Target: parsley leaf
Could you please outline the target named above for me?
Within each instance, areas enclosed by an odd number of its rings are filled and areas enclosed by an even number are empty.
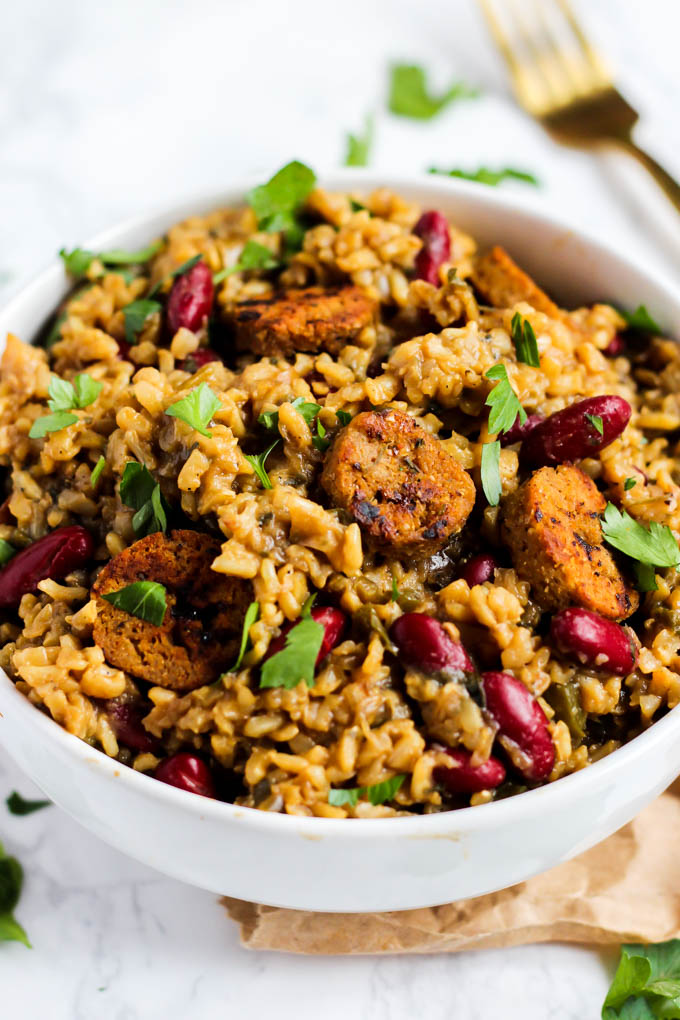
[[[114,606],[129,614],[158,626],[162,624],[167,610],[166,589],[162,584],[152,581],[139,581],[103,595],[104,599]]]
[[[138,299],[129,304],[123,309],[123,313],[125,325],[125,339],[128,344],[132,345],[136,344],[139,335],[147,319],[152,315],[160,312],[162,307],[158,301],[147,299]]]
[[[14,791],[6,800],[7,807],[11,814],[18,816],[25,816],[35,812],[51,805],[51,801],[47,800],[28,800],[22,797],[18,792]]]
[[[515,180],[535,186],[540,186],[540,182],[533,174],[508,167],[495,171],[483,166],[474,171],[467,171],[460,169],[454,169],[446,170],[433,167],[429,169],[429,173],[477,182],[490,186],[496,186],[506,180]]]
[[[256,601],[249,603],[244,619],[242,630],[241,641],[238,656],[235,663],[226,673],[236,673],[240,667],[245,654],[249,638],[249,632],[251,627],[257,620],[259,616],[259,603]]]
[[[250,463],[254,470],[264,489],[272,489],[272,484],[265,467],[265,461],[274,448],[279,444],[278,438],[262,453],[258,455],[251,455],[245,454],[245,459]]]
[[[213,283],[216,285],[222,282],[225,278],[234,273],[250,270],[268,270],[277,268],[281,265],[281,261],[269,248],[250,239],[245,245],[238,261],[235,265],[221,270],[213,275]]]
[[[321,406],[314,402],[306,401],[304,397],[297,397],[290,403],[302,416],[310,427],[314,420],[321,410]],[[258,417],[257,422],[270,432],[278,429],[279,416],[278,412],[262,412]]]
[[[519,414],[520,423],[524,424],[527,419],[527,415],[519,401],[509,381],[505,366],[499,363],[493,366],[485,374],[485,378],[498,381],[488,395],[485,404],[491,408],[488,421],[488,432],[494,435],[510,429],[514,424]]]
[[[453,101],[478,97],[479,91],[461,82],[455,82],[442,95],[435,97],[428,92],[425,70],[417,65],[396,64],[390,68],[390,89],[388,103],[389,110],[396,115],[419,119],[430,119]]]
[[[634,330],[658,335],[662,335],[662,329],[651,315],[645,305],[639,305],[633,312],[629,312],[622,309],[618,309],[619,313],[626,321],[628,328]]]
[[[312,438],[312,442],[315,448],[321,452],[325,452],[330,445],[330,439],[326,438],[327,432],[320,419],[321,418],[317,418],[317,434]]]
[[[55,375],[51,376],[48,390],[49,396],[48,405],[53,414],[36,419],[29,432],[29,438],[42,438],[49,433],[56,432],[78,421],[78,416],[68,413],[71,409],[84,409],[95,401],[104,385],[83,372],[75,376],[73,383],[62,379]]]
[[[345,166],[367,166],[369,162],[373,142],[374,132],[374,119],[372,115],[367,115],[364,122],[364,129],[363,134],[355,135],[348,133],[346,141],[346,153],[344,163]]]
[[[29,432],[29,438],[43,438],[49,433],[58,431],[78,421],[77,416],[64,412],[57,412],[51,415],[38,418],[34,423]]]
[[[351,422],[353,417],[352,414],[343,410],[337,410],[335,413],[338,420],[343,427],[347,425]]]
[[[309,688],[314,685],[314,680],[316,661],[320,651],[324,635],[324,628],[309,615],[305,615],[305,607],[301,618],[287,633],[284,647],[265,661],[261,667],[260,688],[281,687],[291,690],[304,680]]]
[[[680,1017],[680,940],[674,939],[657,945],[623,945],[618,967],[603,1006],[602,1017],[606,1020],[645,1020],[656,1017]]]
[[[213,416],[221,408],[221,401],[206,383],[202,382],[197,388],[193,390],[185,397],[166,408],[165,414],[181,419],[207,438],[211,438],[212,434],[207,428]]]
[[[296,214],[316,184],[316,176],[310,168],[298,161],[292,161],[279,170],[268,182],[253,189],[246,196],[246,200],[255,213],[258,228],[267,232],[283,231],[289,247],[296,247],[301,243],[303,231]]]
[[[23,870],[19,862],[16,858],[6,855],[3,847],[0,842],[0,941],[20,941],[28,948],[32,948],[25,931],[12,915],[20,897],[23,881]]]
[[[17,549],[8,542],[3,539],[0,539],[0,566],[1,566],[8,562],[16,553]]]
[[[394,798],[406,778],[406,774],[400,774],[382,782],[366,787],[361,787],[346,789],[330,789],[327,802],[333,806],[341,806],[345,805],[356,806],[360,797],[366,796],[370,803],[375,806],[380,805]]]
[[[680,565],[680,548],[669,526],[652,521],[648,529],[638,522],[625,511],[620,511],[613,503],[608,503],[605,509],[602,525],[603,536],[610,545],[643,564],[654,567],[672,567]],[[649,572],[642,574],[649,579]]]
[[[481,478],[483,490],[488,503],[492,506],[498,505],[502,492],[502,487],[500,475],[500,442],[496,440],[483,445],[481,456]]]
[[[160,486],[146,467],[135,461],[128,461],[125,466],[119,489],[121,501],[136,512],[132,520],[133,529],[139,538],[160,531],[164,533],[167,529],[167,518],[170,508],[161,493]]]
[[[101,455],[91,473],[90,482],[91,487],[94,491],[96,489],[101,475],[106,464],[106,459],[104,455]]]
[[[602,437],[604,433],[602,416],[585,413],[585,418],[596,430]]]
[[[631,477],[627,477],[624,482],[624,491],[628,491],[632,489],[637,483],[637,479]]]
[[[145,248],[132,253],[121,249],[115,249],[99,253],[95,253],[78,247],[69,252],[62,248],[59,252],[68,273],[76,278],[85,274],[93,261],[97,259],[107,266],[117,266],[138,265],[148,261],[162,248],[162,241],[158,240]]]
[[[518,361],[533,367],[540,367],[540,360],[535,333],[531,324],[527,319],[522,319],[519,313],[515,313],[511,322],[512,337]]]
[[[392,574],[391,597],[391,602],[397,602],[400,596],[396,578],[394,574]]]

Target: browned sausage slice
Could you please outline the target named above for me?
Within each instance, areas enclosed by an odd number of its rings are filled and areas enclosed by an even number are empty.
[[[537,471],[505,501],[503,513],[503,530],[519,574],[530,582],[535,599],[545,608],[555,610],[574,605],[589,609],[607,618],[617,620],[630,616],[638,606],[639,594],[627,584],[607,548],[603,547],[600,515],[605,509],[606,501],[589,476],[576,466],[562,465],[555,468],[545,467]]]
[[[97,617],[94,628],[94,638],[110,664],[150,683],[180,691],[187,691],[212,682],[235,661],[246,609],[253,596],[250,582],[211,571],[211,563],[219,553],[220,543],[211,537],[191,530],[177,530],[167,536],[157,532],[138,541],[111,560],[99,574],[91,592],[97,599]],[[141,580],[157,581],[165,586],[168,609],[161,627],[144,621],[113,606],[100,596]]]
[[[469,475],[432,435],[416,423],[410,415],[391,409],[360,413],[339,433],[328,454],[321,479],[322,484],[337,506],[349,511],[375,545],[392,547],[396,552],[428,554],[442,547],[450,537],[462,529],[475,502],[475,486]]]
[[[501,246],[495,246],[491,251],[477,259],[471,277],[471,281],[483,299],[495,308],[510,308],[520,302],[526,302],[538,311],[542,312],[553,318],[561,318],[563,314],[558,307],[548,296],[513,260]]]
[[[325,289],[320,287],[286,291],[269,299],[240,302],[233,310],[232,315],[237,348],[262,356],[278,355],[286,357],[298,352],[315,352],[323,350],[335,355],[346,345],[355,341],[363,329],[374,321],[377,305],[357,286]]]

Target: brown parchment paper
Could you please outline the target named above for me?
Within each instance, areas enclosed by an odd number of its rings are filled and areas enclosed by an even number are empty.
[[[565,941],[598,944],[629,942],[656,942],[680,936],[680,780],[625,827],[594,848],[548,872],[500,892],[431,908],[370,914],[328,914],[268,907],[231,898],[222,900],[230,917],[240,925],[242,944],[248,948],[314,954],[442,953],[552,941]]]

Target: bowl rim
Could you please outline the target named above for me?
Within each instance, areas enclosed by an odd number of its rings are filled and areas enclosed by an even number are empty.
[[[594,764],[551,783],[503,800],[431,814],[380,818],[344,819],[274,813],[199,796],[156,780],[121,763],[72,734],[26,698],[0,668],[0,719],[4,702],[49,741],[87,768],[97,767],[107,779],[129,784],[134,792],[145,797],[157,797],[162,802],[201,817],[236,821],[273,834],[282,829],[313,839],[340,835],[353,839],[404,836],[419,839],[495,828],[509,821],[517,823],[539,812],[547,797],[553,810],[577,797],[582,789],[594,783],[604,784],[612,772],[634,764],[635,760],[650,753],[675,729],[680,737],[680,712],[674,708],[631,741]],[[477,183],[427,174],[393,174],[365,168],[337,168],[318,173],[319,185],[330,190],[355,187],[364,190],[384,187],[391,190],[446,195],[473,199],[478,204],[532,220],[537,228],[564,232],[616,267],[636,272],[661,290],[680,315],[680,293],[673,281],[655,268],[652,274],[637,256],[624,256],[589,230],[577,229],[527,195],[497,192]],[[159,219],[177,219],[241,200],[248,190],[266,178],[260,174],[238,179],[216,191],[201,191],[156,206],[100,231],[82,243],[81,247],[96,250],[110,244],[124,244],[124,236],[142,231]],[[57,280],[63,271],[57,255],[39,274],[25,284],[2,308],[0,318],[6,322],[38,293]],[[9,711],[3,720],[11,726]],[[39,321],[35,326],[34,336],[42,325]]]

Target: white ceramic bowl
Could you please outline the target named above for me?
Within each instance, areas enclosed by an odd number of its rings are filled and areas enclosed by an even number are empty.
[[[31,705],[0,672],[0,742],[49,797],[106,842],[172,876],[219,893],[281,906],[330,911],[398,910],[475,896],[516,883],[590,847],[630,820],[680,772],[680,711],[674,710],[644,734],[599,763],[553,784],[498,803],[428,816],[374,820],[326,820],[265,813],[191,795],[125,768],[66,732]],[[631,261],[532,208],[530,201],[470,184],[431,177],[415,179],[391,178],[365,171],[339,171],[326,176],[323,184],[332,189],[370,189],[384,184],[430,208],[441,209],[485,246],[499,242],[566,304],[607,300],[629,307],[645,303],[670,333],[680,337],[680,296]],[[185,215],[240,201],[251,180],[214,195],[182,204],[110,230],[85,245],[92,249],[142,246]],[[56,262],[20,294],[0,316],[0,337],[11,331],[30,340],[66,290],[63,268]]]

